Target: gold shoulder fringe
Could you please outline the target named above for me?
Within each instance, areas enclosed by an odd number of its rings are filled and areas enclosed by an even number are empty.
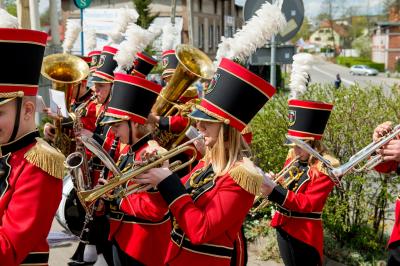
[[[257,170],[253,162],[249,158],[244,158],[243,161],[239,163],[228,172],[232,178],[237,184],[248,192],[254,195],[258,195],[263,181],[263,177]]]
[[[40,138],[36,138],[37,142],[35,146],[34,146],[28,151],[24,155],[25,159],[31,163],[44,171],[50,175],[55,177],[59,179],[62,179],[64,175],[64,163],[65,159],[64,155],[48,144],[47,142]]]
[[[323,158],[329,161],[333,167],[338,167],[340,164],[339,160],[332,156],[333,155],[327,154],[323,154]],[[318,161],[317,166],[317,170],[320,172],[325,173],[323,174],[328,175],[328,173],[326,169],[321,161]]]

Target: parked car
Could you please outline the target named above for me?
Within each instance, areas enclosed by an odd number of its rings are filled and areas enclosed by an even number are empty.
[[[379,73],[378,70],[375,69],[365,65],[352,65],[350,69],[350,74],[353,75],[368,75],[366,76],[372,75],[376,75]]]

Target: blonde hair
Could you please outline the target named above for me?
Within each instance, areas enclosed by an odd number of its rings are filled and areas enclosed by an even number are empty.
[[[235,164],[237,162],[243,159],[243,157],[251,157],[250,149],[239,131],[232,127],[224,124],[221,128],[216,142],[212,148],[207,147],[206,152],[204,159],[207,165],[212,163],[213,170],[217,177],[226,174]]]
[[[328,154],[329,156],[330,154],[330,153],[327,147],[323,144],[321,140],[312,140],[309,144],[310,146],[320,154],[323,156]],[[318,162],[318,159],[315,157],[311,155],[310,156],[308,162],[309,165],[312,165]]]

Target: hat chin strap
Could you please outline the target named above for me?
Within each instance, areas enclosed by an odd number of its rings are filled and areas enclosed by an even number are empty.
[[[17,107],[16,111],[16,115],[14,124],[13,131],[9,140],[7,141],[10,142],[14,141],[18,131],[19,127],[20,118],[22,103],[22,97],[17,97],[16,100],[16,107]]]

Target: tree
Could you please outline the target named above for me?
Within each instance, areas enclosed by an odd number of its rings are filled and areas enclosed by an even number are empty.
[[[352,47],[355,49],[359,52],[360,57],[370,59],[371,57],[372,48],[371,47],[371,40],[369,36],[362,36],[360,37],[355,39],[352,43]]]
[[[293,43],[296,43],[299,39],[308,40],[311,34],[311,27],[309,19],[306,17],[304,17],[304,19],[300,29],[292,40]]]
[[[4,5],[7,12],[14,16],[17,16],[17,14],[16,1],[14,0],[4,0]]]
[[[158,13],[157,13],[153,15],[150,14],[151,12],[149,5],[152,3],[152,0],[133,0],[133,2],[139,15],[139,17],[137,21],[137,24],[143,28],[147,29],[158,15],[160,14]]]

